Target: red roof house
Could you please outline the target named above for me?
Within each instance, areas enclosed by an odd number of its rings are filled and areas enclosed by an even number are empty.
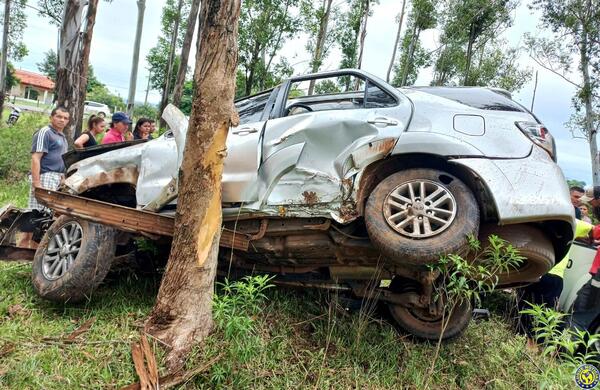
[[[15,75],[19,80],[19,84],[13,87],[10,92],[11,96],[15,96],[21,98],[38,101],[49,104],[52,102],[55,83],[50,79],[47,76],[26,70],[17,69],[15,71]]]

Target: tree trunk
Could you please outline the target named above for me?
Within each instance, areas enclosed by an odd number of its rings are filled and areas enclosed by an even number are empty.
[[[2,51],[0,59],[0,118],[1,118],[4,106],[6,90],[7,69],[8,69],[7,63],[8,59],[8,35],[9,31],[10,11],[10,0],[5,0],[4,19],[3,30]]]
[[[200,0],[192,0],[192,1],[186,32],[184,39],[180,58],[180,62],[173,93],[173,104],[178,107],[180,106],[183,90],[183,88],[187,71],[187,66],[191,44],[200,6]]]
[[[580,44],[580,57],[583,85],[582,97],[585,109],[585,117],[584,121],[585,131],[588,139],[590,151],[590,155],[592,167],[592,174],[593,186],[596,186],[600,185],[600,164],[598,152],[595,127],[594,126],[592,96],[592,82],[589,70],[590,60],[588,50],[588,37],[587,33],[583,33],[582,40]]]
[[[325,42],[328,30],[328,26],[331,9],[331,7],[333,0],[326,0],[324,5],[325,11],[322,18],[320,22],[319,29],[316,41],[315,50],[311,63],[311,73],[317,73],[322,63],[322,60]],[[308,95],[312,95],[314,90],[315,83],[315,79],[311,79],[309,85],[308,91]]]
[[[411,42],[410,40],[408,51],[405,62],[402,72],[401,82],[399,86],[406,86],[407,82],[410,66],[411,68],[413,61],[414,49],[420,33],[421,32],[417,29],[416,22],[413,26],[413,30],[411,36]]]
[[[362,15],[361,30],[359,44],[359,51],[357,63],[357,68],[359,69],[361,68],[364,48],[364,43],[366,36],[367,23],[369,15],[370,5],[370,0],[366,0],[365,8],[363,16]]]
[[[248,78],[246,79],[245,92],[245,96],[248,96],[252,94],[252,88],[254,83],[255,73],[255,69],[259,61],[260,45],[258,41],[256,41],[255,44],[250,63],[250,69]]]
[[[401,12],[399,20],[397,34],[394,45],[391,60],[388,69],[386,77],[386,81],[389,83],[390,79],[390,75],[394,64],[397,51],[398,45],[400,41],[402,24],[405,12],[405,7],[407,0],[404,0],[402,6]]]
[[[471,66],[472,56],[472,52],[474,41],[474,27],[472,24],[471,26],[469,38],[466,57],[465,72],[463,82],[463,86],[464,86],[468,85],[470,68]]]
[[[70,121],[63,131],[66,137],[70,147],[72,147],[77,123],[82,120],[76,117],[80,110],[77,108],[83,106],[83,102],[81,99],[81,84],[86,84],[80,73],[84,68],[87,75],[87,66],[82,67],[81,44],[81,37],[80,33],[82,25],[82,14],[85,0],[66,0],[63,15],[63,19],[60,31],[60,42],[58,56],[58,64],[55,87],[55,91],[57,106],[61,106],[67,109],[70,115]]]
[[[78,104],[74,106],[75,117],[73,119],[75,122],[74,135],[74,140],[79,136],[83,127],[84,107],[83,103],[87,94],[88,68],[91,44],[99,0],[88,0],[88,6],[86,14],[86,19],[85,30],[82,36],[82,40],[81,59],[79,63],[80,84],[79,85],[79,97]]]
[[[141,38],[145,9],[145,0],[137,0],[138,11],[137,22],[133,53],[132,64],[130,76],[129,90],[127,102],[127,112],[130,117],[132,117],[134,109],[138,67]]]
[[[166,364],[172,370],[182,366],[185,357],[194,343],[202,341],[212,329],[212,301],[221,229],[221,178],[226,147],[225,143],[229,127],[237,116],[233,108],[237,59],[237,32],[240,9],[240,0],[204,0],[201,7],[199,29],[200,48],[196,55],[196,65],[194,75],[196,94],[193,101],[183,160],[179,173],[179,196],[175,221],[175,231],[171,252],[159,291],[156,303],[145,325],[146,331],[168,345]]]
[[[171,44],[167,64],[167,68],[165,72],[165,84],[163,89],[161,98],[159,114],[160,122],[160,127],[165,127],[165,123],[162,118],[162,114],[165,108],[168,103],[169,92],[170,88],[170,81],[172,73],[173,63],[175,55],[175,50],[177,45],[177,41],[179,24],[181,16],[181,11],[183,4],[183,0],[179,0],[178,5],[177,17],[175,20],[175,24],[173,29],[173,33],[171,39]]]

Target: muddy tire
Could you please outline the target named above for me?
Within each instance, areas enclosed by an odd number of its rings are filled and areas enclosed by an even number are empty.
[[[32,268],[32,276],[33,286],[37,294],[43,298],[57,302],[77,302],[89,297],[96,287],[102,282],[109,270],[115,253],[115,230],[106,226],[67,216],[61,216],[51,225],[43,237],[36,251]]]
[[[428,314],[425,309],[415,308],[410,308],[395,304],[388,304],[390,313],[400,329],[420,339],[430,340],[435,341],[439,340],[442,329],[442,316],[433,317]],[[452,313],[447,326],[442,336],[442,340],[449,340],[458,337],[465,331],[472,317],[471,306],[468,301],[463,301],[455,307]]]
[[[498,280],[497,287],[502,287],[515,286],[538,281],[540,277],[548,272],[555,265],[555,253],[553,245],[550,239],[540,230],[534,226],[526,225],[515,225],[497,226],[485,225],[481,227],[479,240],[484,248],[488,243],[488,237],[493,234],[507,241],[517,249],[520,255],[526,258],[519,268],[498,274]]]
[[[432,169],[418,168],[394,173],[379,183],[370,195],[365,206],[365,221],[367,230],[373,244],[391,263],[400,264],[424,265],[437,261],[441,254],[459,253],[468,246],[467,237],[470,233],[477,237],[479,225],[479,209],[475,197],[468,187],[456,177],[442,171]]]

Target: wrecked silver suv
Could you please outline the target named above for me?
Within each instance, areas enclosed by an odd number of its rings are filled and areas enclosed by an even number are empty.
[[[432,294],[433,277],[425,266],[437,260],[441,254],[464,250],[469,236],[497,234],[517,246],[527,259],[520,268],[500,275],[500,286],[517,285],[537,280],[565,255],[573,234],[574,217],[565,180],[557,163],[553,137],[536,117],[501,91],[476,87],[457,88],[431,87],[398,89],[361,70],[342,70],[291,78],[275,88],[236,101],[241,124],[230,129],[222,183],[224,224],[220,255],[227,268],[277,274],[279,283],[350,291],[358,297],[375,296],[386,302],[399,326],[420,337],[437,338],[441,332],[442,310]],[[62,194],[45,202],[62,215],[49,229],[38,248],[34,263],[34,285],[40,295],[56,300],[81,299],[105,277],[115,252],[116,229],[155,237],[171,235],[176,202],[178,168],[182,158],[188,120],[172,105],[164,114],[171,130],[154,140],[99,154],[70,164]],[[443,337],[454,337],[464,330],[471,315],[468,306],[454,312]],[[89,267],[85,277],[70,275],[79,268]],[[383,281],[374,288],[367,288],[372,280]]]

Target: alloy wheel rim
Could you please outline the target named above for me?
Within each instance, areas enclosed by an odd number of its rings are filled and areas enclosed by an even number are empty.
[[[383,211],[385,218],[390,227],[403,236],[414,238],[424,238],[436,236],[448,228],[455,219],[457,206],[455,198],[446,187],[433,181],[421,179],[402,183],[393,189],[384,200]]]
[[[49,280],[56,280],[62,277],[71,267],[80,251],[83,234],[83,229],[79,223],[72,221],[62,226],[50,239],[46,250],[43,257],[42,266],[42,273],[45,278]]]

